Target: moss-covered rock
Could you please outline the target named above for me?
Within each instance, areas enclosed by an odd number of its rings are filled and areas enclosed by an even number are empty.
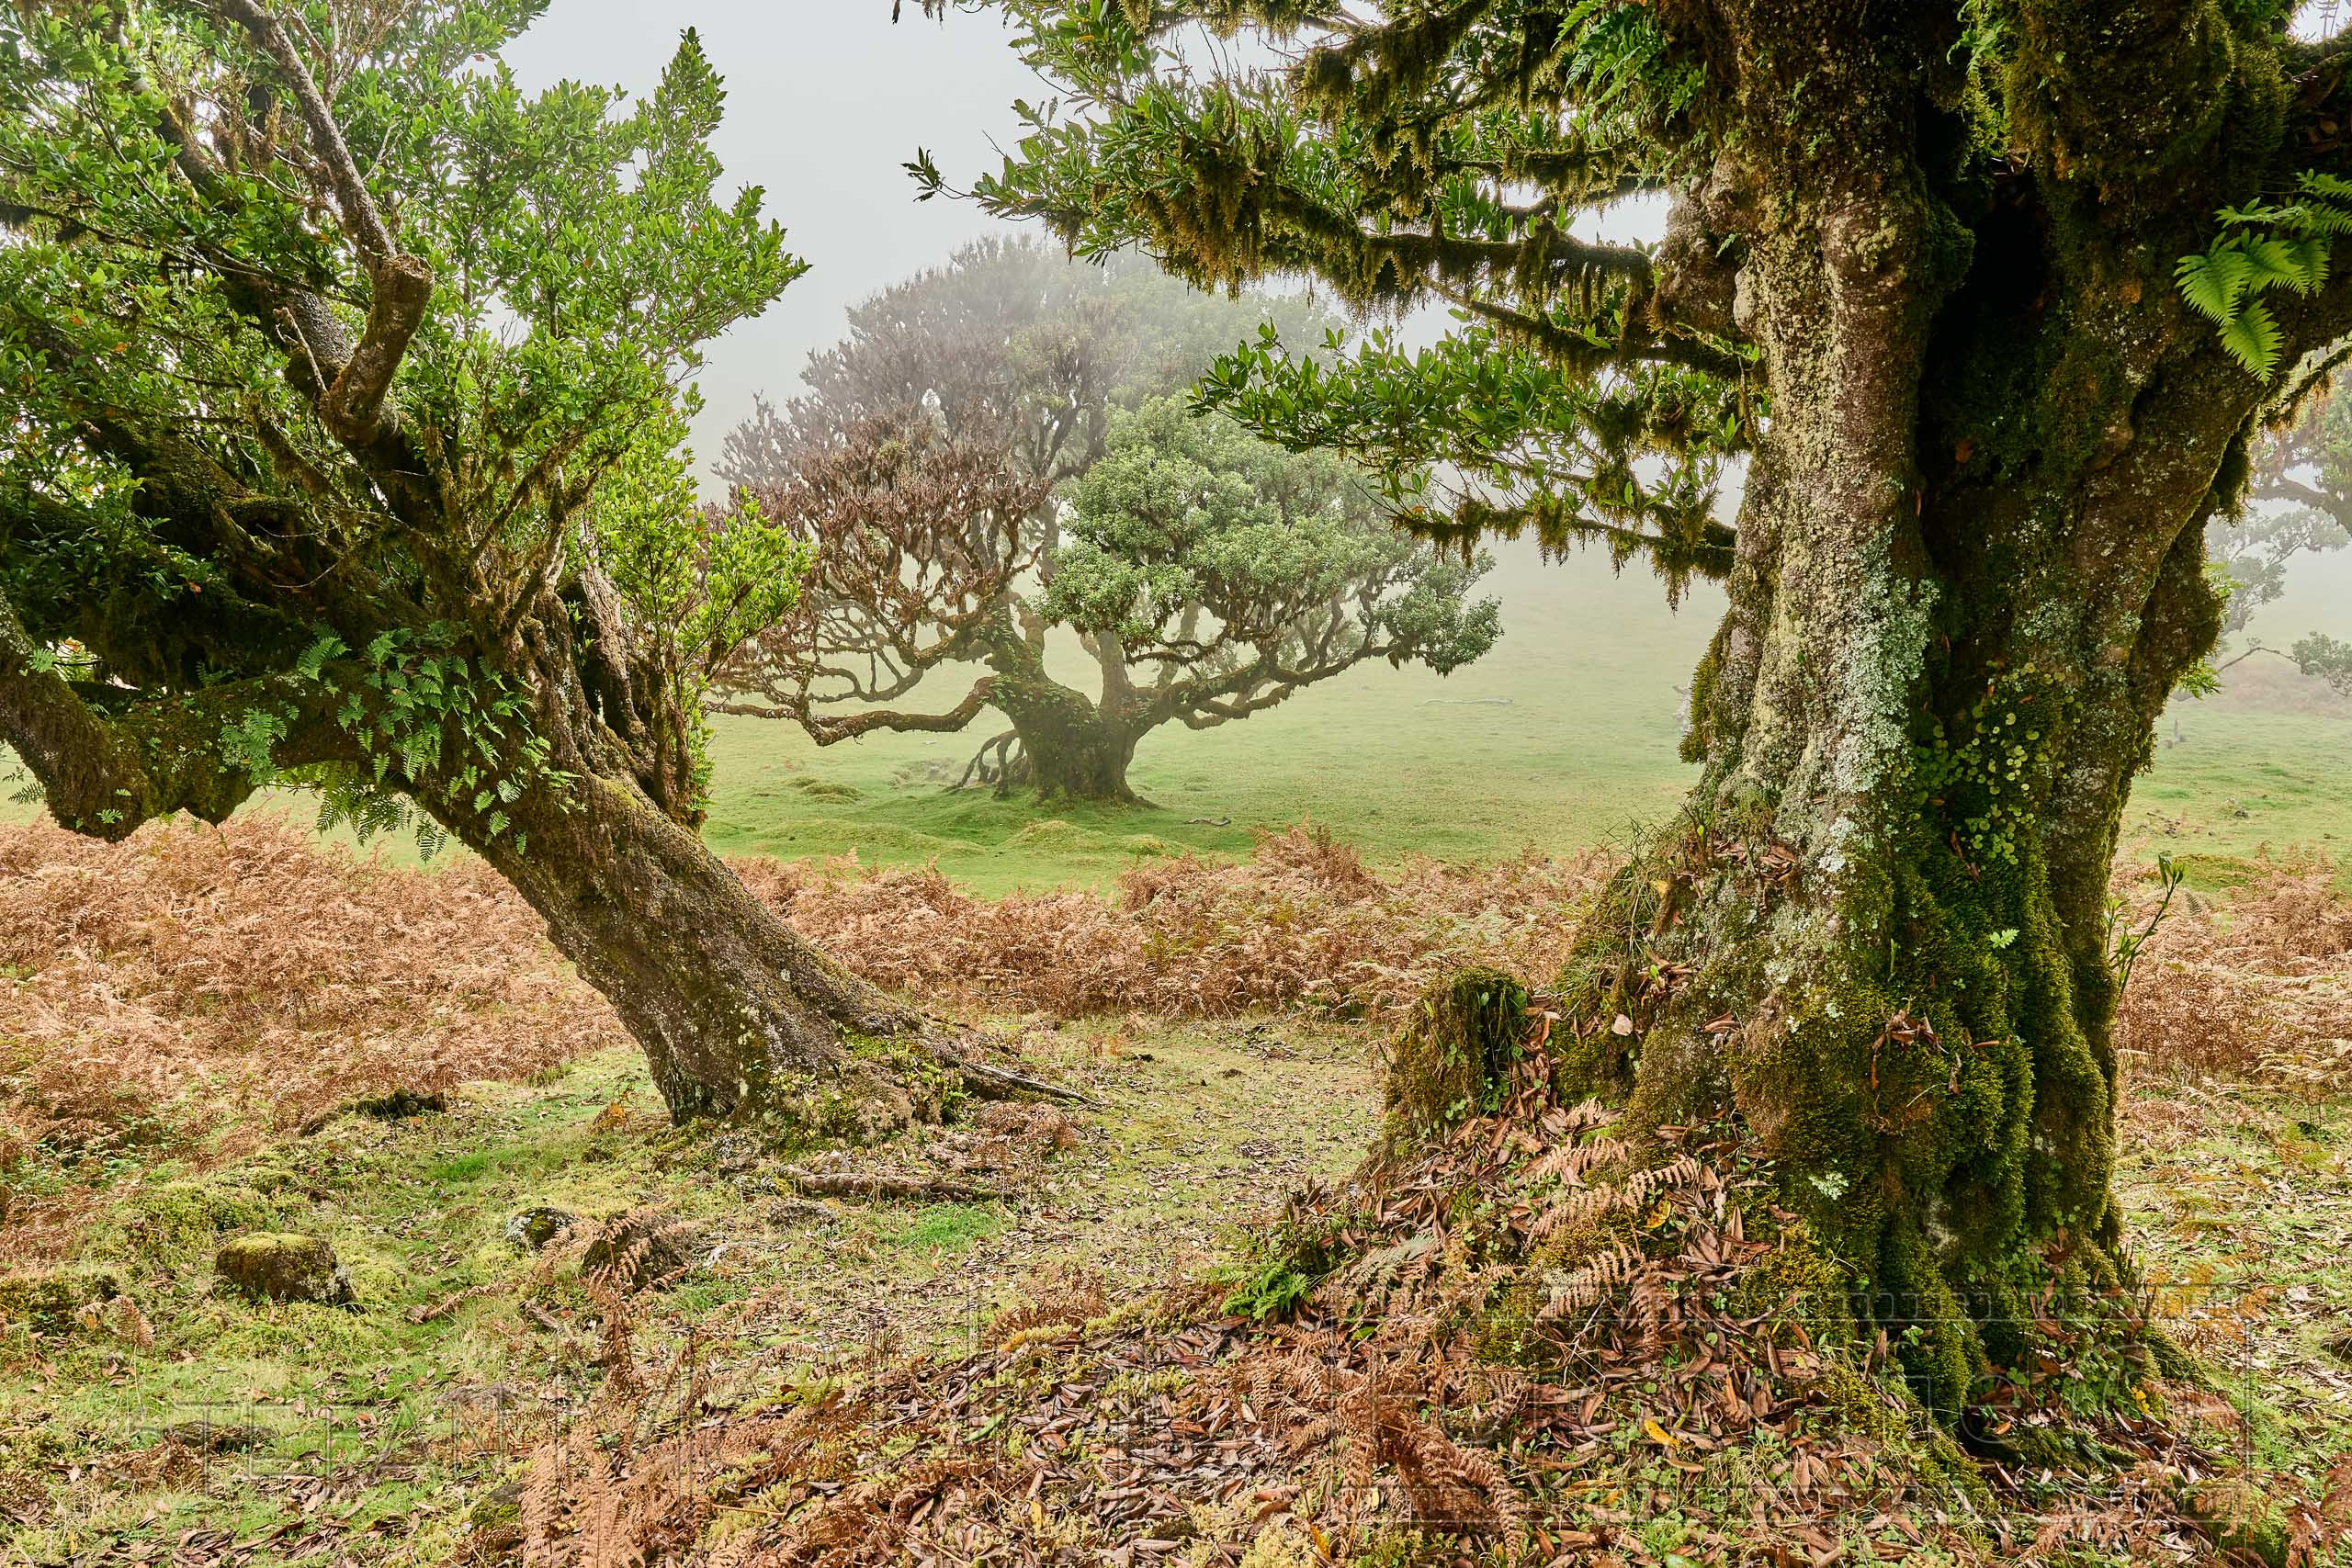
[[[46,1336],[72,1333],[81,1310],[110,1301],[123,1293],[117,1277],[104,1270],[66,1267],[0,1279],[0,1322]]]
[[[447,1109],[446,1096],[437,1090],[422,1092],[402,1087],[381,1095],[355,1100],[348,1108],[355,1113],[379,1120],[402,1120],[423,1114],[446,1112]]]
[[[1527,1036],[1528,989],[1515,977],[1496,968],[1467,967],[1438,979],[1423,996],[1389,1049],[1386,1103],[1392,1137],[1425,1137],[1468,1116],[1498,1109]]]
[[[331,1305],[356,1305],[356,1292],[330,1245],[322,1238],[300,1234],[264,1232],[236,1237],[220,1247],[215,1258],[215,1271],[222,1281],[254,1301],[304,1302]]]
[[[263,1196],[245,1188],[190,1180],[157,1182],[130,1196],[116,1212],[112,1225],[120,1250],[143,1261],[175,1266],[182,1262],[198,1264],[222,1233],[267,1229],[273,1217],[272,1207]]]
[[[577,1216],[567,1211],[548,1205],[538,1205],[520,1211],[509,1218],[504,1227],[504,1237],[509,1244],[533,1251],[540,1250],[579,1223]]]
[[[2223,1551],[2275,1568],[2281,1568],[2289,1561],[2292,1532],[2278,1502],[2245,1479],[2232,1477],[2211,1481],[2194,1489],[2189,1501],[2213,1540]]]

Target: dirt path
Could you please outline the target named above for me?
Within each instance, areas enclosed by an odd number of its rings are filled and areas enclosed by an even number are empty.
[[[882,1244],[854,1220],[823,1220],[806,1208],[796,1235],[767,1244],[799,1263],[786,1269],[808,1349],[818,1356],[868,1338],[906,1348],[951,1349],[969,1341],[989,1314],[1048,1271],[1077,1267],[1101,1275],[1111,1296],[1163,1283],[1176,1269],[1206,1268],[1233,1233],[1310,1179],[1336,1179],[1360,1163],[1379,1122],[1379,1070],[1366,1039],[1283,1023],[1156,1026],[1146,1039],[1070,1037],[1069,1049],[1091,1059],[1071,1069],[1105,1105],[1079,1116],[1080,1145],[1049,1159],[1036,1189],[997,1211],[950,1203],[913,1211],[854,1205],[882,1224]]]

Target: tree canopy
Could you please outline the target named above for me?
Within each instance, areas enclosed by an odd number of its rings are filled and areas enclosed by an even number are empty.
[[[718,79],[690,33],[653,96],[621,115],[615,94],[571,85],[526,99],[503,66],[472,65],[541,9],[530,4],[393,7],[325,51],[258,6],[227,3],[209,12],[146,5],[26,14],[1,78],[0,208],[14,242],[0,249],[0,375],[12,450],[0,486],[0,583],[18,665],[6,705],[12,732],[65,821],[118,834],[182,805],[214,818],[288,766],[363,813],[362,796],[430,780],[443,792],[527,788],[532,768],[473,754],[447,726],[495,726],[505,706],[530,699],[481,662],[481,643],[514,637],[555,573],[597,579],[623,616],[605,649],[613,669],[647,686],[637,719],[657,728],[714,660],[789,601],[799,556],[780,533],[747,527],[707,557],[690,505],[682,434],[700,343],[767,302],[801,270],[752,190],[722,202],[707,141],[721,103]],[[666,805],[687,806],[682,735],[643,736]],[[631,627],[660,627],[658,643],[634,648]]]
[[[1464,603],[1464,590],[1488,568],[1483,558],[1456,564],[1397,534],[1345,465],[1329,457],[1299,457],[1250,436],[1225,419],[1198,417],[1180,400],[1159,398],[1114,421],[1104,457],[1069,487],[1069,515],[1039,608],[1045,616],[1097,641],[1115,640],[1129,665],[1159,666],[1153,698],[1196,728],[1240,716],[1363,659],[1416,660],[1444,674],[1482,655],[1500,633],[1495,602]]]
[[[409,814],[485,855],[548,919],[551,935],[643,1042],[675,1112],[725,1111],[849,1068],[843,1034],[916,1038],[934,1055],[958,1056],[915,1015],[835,968],[785,928],[700,844],[702,689],[718,664],[795,603],[806,547],[752,513],[714,532],[695,506],[684,437],[702,344],[771,301],[802,269],[754,188],[719,195],[720,80],[692,30],[644,98],[569,82],[526,96],[496,54],[546,8],[542,0],[270,7],[257,0],[110,0],[74,6],[11,6],[0,36],[0,728],[63,825],[112,839],[180,808],[216,822],[265,784],[311,785],[365,830]]]

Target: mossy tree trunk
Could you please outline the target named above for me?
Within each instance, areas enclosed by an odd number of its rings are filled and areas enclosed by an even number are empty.
[[[2154,720],[2180,676],[2213,645],[2220,607],[2202,573],[2204,523],[2229,500],[2261,385],[2230,363],[2172,294],[2168,266],[2197,237],[2120,233],[2086,214],[1995,197],[1964,227],[1919,176],[1915,103],[1832,70],[1786,82],[1760,72],[1754,91],[1837,99],[1791,121],[1846,125],[1849,158],[1787,171],[1720,168],[1712,218],[1744,240],[1733,311],[1760,353],[1772,413],[1749,472],[1726,618],[1695,680],[1689,751],[1705,769],[1678,829],[1615,883],[1561,982],[1583,1018],[1582,1072],[1629,1087],[1643,1115],[1664,1123],[1728,1102],[1777,1165],[1784,1200],[1893,1322],[1918,1326],[1904,1354],[1938,1404],[1958,1410],[2016,1353],[2037,1292],[2054,1286],[2087,1301],[2125,1282],[2113,1172],[2116,988],[2107,945],[2108,876],[2132,777],[2150,759]],[[1777,187],[1819,193],[1768,220],[1738,193]],[[1847,60],[1842,68],[1899,78],[1901,62]]]
[[[1136,805],[1139,800],[1127,783],[1127,772],[1141,737],[1164,716],[1147,716],[1121,660],[1096,656],[1105,674],[1102,696],[1098,700],[1054,679],[1045,669],[1045,626],[1033,616],[1017,630],[1008,622],[992,642],[990,702],[1009,718],[1020,747],[1019,763],[1008,762],[997,774],[1001,790],[1023,783],[1035,787],[1040,798]]]
[[[903,1122],[908,1101],[890,1073],[857,1052],[863,1043],[891,1043],[902,1056],[986,1077],[991,1069],[963,1061],[922,1014],[852,975],[787,927],[694,833],[701,807],[689,768],[657,767],[610,722],[611,698],[582,678],[553,614],[525,626],[511,677],[537,698],[526,733],[513,734],[512,744],[544,743],[548,765],[541,779],[510,800],[449,785],[435,773],[407,780],[408,791],[437,822],[500,871],[545,920],[552,942],[609,1002],[647,1055],[654,1082],[674,1118],[801,1111],[791,1101],[813,1089],[863,1104],[862,1114]]]
[[[853,1037],[922,1037],[927,1026],[917,1013],[845,971],[785,925],[688,829],[662,813],[628,777],[588,773],[560,791],[537,791],[500,833],[488,835],[469,809],[436,803],[436,815],[504,875],[544,919],[552,942],[608,1000],[647,1055],[654,1083],[674,1118],[759,1112],[774,1097],[805,1089],[816,1075],[856,1077],[849,1043]],[[851,1087],[888,1096],[880,1077]]]

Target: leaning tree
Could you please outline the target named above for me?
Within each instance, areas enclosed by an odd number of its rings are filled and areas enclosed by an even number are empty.
[[[1337,324],[1303,298],[1227,302],[1127,259],[1082,266],[1042,243],[989,240],[853,309],[849,336],[809,360],[806,393],[780,408],[763,402],[729,436],[718,471],[741,495],[816,549],[797,610],[747,645],[719,674],[720,710],[797,721],[820,746],[876,731],[956,731],[992,707],[1012,726],[983,745],[959,781],[1034,785],[1042,796],[1131,801],[1127,768],[1143,736],[1172,721],[1201,729],[1249,716],[1373,658],[1450,670],[1485,651],[1496,635],[1495,607],[1465,600],[1483,566],[1449,561],[1383,527],[1358,481],[1327,458],[1295,457],[1219,423],[1195,430],[1173,403],[1113,426],[1149,399],[1184,388],[1265,317],[1292,337],[1321,338]],[[1057,676],[1047,655],[1056,626],[1071,630],[1092,670],[1091,695]],[[956,665],[974,667],[949,701],[917,702],[916,687]],[[1117,468],[1132,497],[1117,502],[1093,477],[1098,464]],[[1136,487],[1160,463],[1149,495]],[[1005,507],[1026,486],[1026,510]]]
[[[847,1042],[904,1037],[901,1057],[956,1055],[952,1042],[796,938],[701,843],[700,695],[713,668],[793,603],[803,547],[755,518],[710,531],[695,505],[683,440],[699,343],[766,305],[800,269],[753,191],[715,198],[720,85],[690,31],[653,95],[625,109],[616,93],[568,84],[528,98],[493,57],[546,0],[264,6],[256,0],[119,0],[79,6],[10,5],[0,24],[0,728],[65,827],[111,840],[181,809],[214,822],[273,783],[320,789],[332,811],[373,827],[409,811],[481,854],[545,917],[550,935],[638,1037],[676,1115],[756,1106],[788,1086],[878,1076]]]
[[[1227,362],[1211,390],[1269,435],[1357,452],[1385,470],[1430,530],[1527,525],[1724,579],[1730,604],[1692,684],[1689,751],[1704,768],[1679,824],[1611,892],[1561,981],[1581,1075],[1629,1085],[1638,1111],[1661,1123],[1730,1105],[1775,1166],[1781,1202],[1912,1328],[1903,1352],[1948,1405],[2018,1353],[2039,1285],[2115,1286],[2127,1269],[2113,1192],[2117,971],[2109,948],[2109,876],[2126,797],[2168,693],[2214,643],[2221,606],[2205,573],[2205,524],[2242,504],[2253,436],[2326,380],[2352,320],[2352,276],[2327,268],[2332,235],[2352,223],[2346,48],[2291,35],[2292,0],[1398,0],[1341,8],[1280,0],[1001,0],[1022,51],[1057,90],[977,198],[996,213],[1041,219],[1084,254],[1138,244],[1203,285],[1308,272],[1366,312],[1449,303],[1461,325],[1424,353],[1378,343],[1330,367],[1263,345]],[[1618,198],[1654,191],[1668,207],[1662,243],[1602,243],[1580,219]],[[1749,462],[1735,525],[1709,514],[1702,469],[1735,451]],[[1187,61],[1203,33],[1246,38]]]

